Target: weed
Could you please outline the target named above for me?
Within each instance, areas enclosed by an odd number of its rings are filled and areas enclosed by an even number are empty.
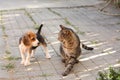
[[[3,58],[7,60],[9,61],[16,60],[16,58],[12,56],[7,56]]]
[[[114,0],[114,2],[115,6],[120,8],[120,0]]]
[[[120,25],[120,22],[117,22],[119,23],[115,23],[118,25]]]
[[[86,32],[78,31],[79,34],[84,35],[85,33]]]
[[[120,38],[116,38],[116,41],[120,41]]]
[[[54,11],[50,8],[48,8],[49,11],[61,17],[62,17],[61,14],[57,13],[59,12]]]
[[[97,44],[101,41],[94,40],[90,42],[93,44]]]
[[[14,60],[18,60],[22,58],[19,57],[15,57]]]
[[[8,71],[10,71],[14,69],[15,68],[15,64],[11,63],[9,63],[3,66],[5,68],[2,68]]]
[[[34,27],[35,29],[39,29],[39,25],[37,24],[35,24]]]
[[[6,34],[4,34],[3,37],[6,38],[9,36]]]
[[[83,35],[84,33],[85,35],[85,32],[79,31],[78,27],[77,27],[70,22],[67,18],[64,18],[65,25],[66,24],[71,26],[74,27],[77,32],[78,33]],[[59,16],[60,17],[62,17],[62,15],[55,11],[54,11],[50,8],[48,8],[49,11]]]
[[[42,77],[46,77],[54,75],[52,74],[44,74],[40,75]]]
[[[16,57],[9,55],[12,53],[10,51],[6,50],[5,53],[6,53],[4,57],[2,58],[9,61],[16,60],[20,59],[20,57]]]
[[[11,52],[7,50],[4,52],[7,54],[11,54]]]
[[[100,72],[98,73],[99,77],[95,80],[120,80],[120,69],[115,69],[111,67],[107,70],[109,71]]]
[[[116,61],[120,64],[120,60]]]
[[[34,24],[37,24],[31,15],[28,11],[24,9],[25,13],[31,20]]]
[[[2,25],[2,31],[4,32],[5,31],[5,27]]]
[[[65,23],[68,25],[73,26],[71,22],[66,18],[64,18]]]

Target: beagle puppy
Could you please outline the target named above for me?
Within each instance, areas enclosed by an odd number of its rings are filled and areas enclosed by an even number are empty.
[[[44,25],[42,24],[41,24],[37,32],[37,33],[32,32],[34,31],[29,31],[24,34],[19,40],[19,48],[22,60],[21,63],[22,64],[26,65],[24,66],[30,65],[30,57],[34,57],[34,53],[36,48],[41,45],[42,45],[45,51],[46,57],[47,58],[51,58],[50,54],[48,52],[47,45],[42,35],[40,34],[42,26]],[[25,56],[26,54],[26,58]]]

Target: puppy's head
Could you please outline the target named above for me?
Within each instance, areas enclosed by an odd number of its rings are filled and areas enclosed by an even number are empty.
[[[35,33],[31,31],[28,31],[23,37],[23,41],[24,45],[29,46],[38,46],[39,42],[37,39],[37,37]]]

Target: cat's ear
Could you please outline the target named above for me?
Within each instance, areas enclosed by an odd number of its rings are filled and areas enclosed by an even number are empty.
[[[62,30],[66,28],[62,25],[60,25],[61,30]]]

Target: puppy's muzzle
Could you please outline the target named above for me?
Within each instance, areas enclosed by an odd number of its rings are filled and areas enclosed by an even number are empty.
[[[38,46],[39,45],[39,41],[36,39],[33,43],[32,41],[32,46]]]

